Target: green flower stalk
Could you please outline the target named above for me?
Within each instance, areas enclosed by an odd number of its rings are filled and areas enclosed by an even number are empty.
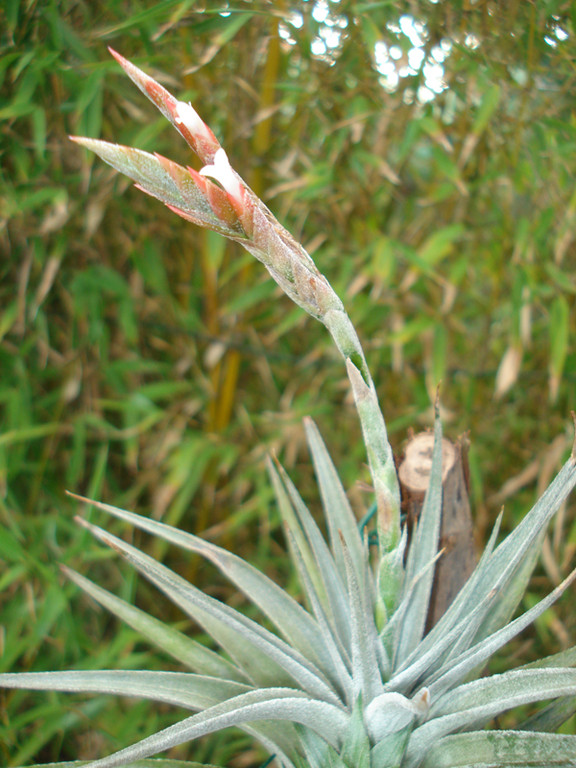
[[[236,725],[262,743],[280,768],[502,768],[514,766],[576,766],[576,736],[556,734],[556,729],[576,712],[576,646],[535,663],[499,674],[482,676],[488,659],[548,609],[576,579],[576,570],[541,601],[514,618],[538,556],[548,524],[576,484],[576,458],[574,450],[553,482],[513,532],[497,545],[499,520],[475,569],[438,622],[426,633],[435,564],[438,559],[442,498],[442,433],[437,416],[429,487],[408,548],[400,528],[398,483],[382,414],[359,340],[340,300],[305,251],[277,221],[232,168],[224,150],[191,106],[178,100],[132,64],[113,52],[125,71],[179,131],[204,164],[199,172],[182,167],[163,157],[93,139],[74,138],[183,217],[238,242],[263,263],[279,285],[298,304],[327,326],[344,358],[362,428],[377,500],[379,549],[373,557],[365,531],[361,531],[320,434],[309,418],[305,423],[306,435],[321,495],[327,532],[325,537],[281,465],[270,460],[269,470],[292,561],[302,588],[305,607],[243,559],[201,538],[116,507],[75,497],[100,511],[212,562],[267,618],[267,628],[206,594],[136,548],[79,517],[78,522],[137,569],[212,638],[219,651],[213,651],[64,567],[65,574],[90,596],[179,662],[185,671],[77,671],[0,675],[0,687],[116,694],[169,703],[189,710],[191,714],[173,725],[111,755],[89,763],[87,768],[145,767],[149,757],[199,737]],[[512,708],[551,701],[512,729],[499,730],[494,719]],[[157,760],[159,768],[174,768],[171,760]]]
[[[109,50],[131,79],[173,125],[205,165],[199,172],[189,167],[185,168],[162,156],[94,139],[70,137],[75,141],[98,155],[109,164],[135,181],[138,188],[162,201],[174,212],[193,223],[209,228],[239,243],[264,264],[275,281],[293,301],[326,326],[345,360],[362,427],[377,503],[380,540],[383,553],[397,547],[400,532],[399,491],[392,453],[375,389],[358,336],[339,298],[306,251],[279,222],[230,165],[227,155],[212,132],[189,103],[179,101],[158,83],[115,51]]]

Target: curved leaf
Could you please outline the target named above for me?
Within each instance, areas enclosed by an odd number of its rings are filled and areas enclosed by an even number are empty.
[[[420,768],[505,768],[509,766],[517,766],[521,768],[572,768],[576,752],[576,736],[552,734],[545,734],[517,731],[481,731],[448,736],[435,745],[422,763]]]
[[[0,687],[47,691],[52,690],[73,693],[96,693],[138,697],[162,702],[195,710],[204,709],[251,690],[250,686],[217,678],[188,673],[129,670],[77,670],[62,672],[19,673],[8,673],[0,674]]]
[[[150,557],[96,526],[79,518],[78,522],[88,529],[94,536],[122,555],[163,592],[189,615],[202,623],[218,642],[223,633],[228,633],[227,647],[232,654],[238,652],[244,640],[243,659],[250,664],[252,678],[267,660],[272,663],[268,672],[272,678],[283,680],[286,674],[311,694],[325,701],[339,703],[339,699],[317,669],[296,651],[275,635],[230,607],[207,595]],[[278,667],[278,672],[274,673],[274,666]]]
[[[203,736],[229,727],[266,720],[286,720],[304,725],[319,734],[330,746],[338,748],[348,725],[349,716],[340,709],[324,702],[310,699],[306,694],[291,689],[271,688],[249,692],[188,718],[114,754],[88,764],[87,768],[115,768]]]
[[[89,504],[115,517],[126,521],[137,527],[174,544],[182,548],[199,554],[211,562],[255,604],[275,625],[293,647],[297,649],[327,674],[334,677],[334,670],[327,663],[323,637],[314,619],[286,592],[270,579],[240,557],[194,535],[150,519],[107,504],[96,502],[74,494],[69,494],[74,498]]]

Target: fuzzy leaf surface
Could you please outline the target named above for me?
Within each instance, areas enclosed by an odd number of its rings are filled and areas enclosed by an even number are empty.
[[[291,532],[299,549],[306,568],[308,580],[315,588],[317,597],[334,629],[334,634],[340,638],[346,648],[350,649],[350,616],[347,592],[344,583],[345,574],[339,572],[331,552],[321,532],[294,485],[282,468],[271,468],[271,477],[285,523]]]
[[[575,765],[576,745],[576,736],[553,734],[537,734],[524,731],[479,731],[448,736],[433,747],[420,768],[505,768],[510,765],[522,768],[571,768]]]
[[[142,150],[97,139],[78,137],[72,137],[74,141],[97,155],[116,170],[126,175],[136,183],[138,188],[169,206],[187,214],[186,218],[203,227],[207,227],[227,236],[237,238],[242,234],[238,229],[226,226],[213,212],[207,200],[197,187],[185,169],[165,159],[163,163],[158,157]],[[165,168],[168,162],[175,168],[171,175]],[[180,184],[176,184],[174,178],[177,173]]]
[[[500,714],[514,707],[538,701],[576,694],[576,669],[555,669],[535,670],[517,670],[472,681],[443,696],[440,700],[432,705],[429,720],[422,725],[413,733],[407,753],[406,764],[407,768],[418,766],[428,751],[439,739],[462,728],[478,727]]]
[[[239,669],[222,656],[148,614],[105,590],[69,568],[61,566],[62,570],[68,578],[100,604],[141,634],[149,642],[153,643],[181,663],[197,673],[247,683],[248,679],[241,673]]]
[[[313,618],[285,591],[254,567],[238,556],[198,537],[164,524],[107,504],[81,499],[101,510],[186,550],[197,553],[211,562],[257,606],[265,613],[291,645],[312,660],[318,666],[323,667],[326,674],[334,674],[333,669],[327,668],[322,634]]]
[[[480,669],[489,658],[498,650],[536,620],[543,612],[553,605],[576,578],[576,569],[556,589],[530,609],[516,619],[488,637],[478,643],[460,656],[452,659],[434,674],[429,684],[433,700],[446,691],[453,688],[464,680],[476,669]]]
[[[358,529],[358,525],[335,467],[317,427],[311,419],[305,419],[306,435],[321,495],[330,534],[330,539],[335,560],[341,573],[347,572],[342,548],[342,537],[348,550],[348,556],[354,568],[359,587],[368,599],[373,599],[374,589],[371,572],[367,567],[367,554]]]
[[[304,725],[315,731],[330,745],[337,749],[341,743],[341,738],[347,727],[348,715],[340,709],[324,702],[311,699],[304,693],[291,689],[274,688],[254,690],[192,716],[110,756],[89,763],[87,768],[116,768],[206,735],[233,726],[239,726],[264,720],[286,720]]]
[[[404,585],[411,583],[419,576],[414,588],[409,606],[399,627],[395,650],[394,667],[399,667],[421,641],[424,634],[434,576],[434,569],[428,567],[437,555],[442,508],[442,432],[440,420],[436,415],[434,434],[434,441],[429,483],[422,509],[408,552]]]
[[[206,708],[251,690],[251,686],[216,678],[187,673],[132,670],[82,670],[80,671],[28,673],[8,673],[0,674],[0,687],[47,691],[52,690],[73,693],[96,693],[145,698],[193,710]]]
[[[338,703],[338,698],[317,669],[296,651],[275,635],[230,607],[206,595],[167,568],[128,544],[97,527],[82,521],[83,525],[89,529],[96,537],[121,554],[146,577],[193,618],[211,618],[235,636],[234,644],[238,645],[242,639],[252,648],[251,657],[254,663],[252,669],[258,668],[266,658],[279,668],[282,680],[282,671],[298,682],[303,689],[323,700]]]

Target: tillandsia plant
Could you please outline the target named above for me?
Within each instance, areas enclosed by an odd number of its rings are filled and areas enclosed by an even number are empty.
[[[442,505],[441,426],[437,417],[429,488],[408,548],[400,522],[400,493],[392,455],[374,387],[358,337],[338,297],[307,254],[234,171],[217,139],[191,106],[176,99],[159,84],[121,56],[112,52],[129,77],[171,122],[204,163],[200,171],[182,167],[164,157],[94,139],[74,138],[181,216],[238,242],[261,261],[290,298],[328,327],[345,362],[362,428],[375,495],[376,532],[358,524],[317,428],[307,419],[305,429],[322,499],[327,531],[326,539],[282,467],[271,460],[270,471],[292,558],[306,602],[306,609],[261,572],[237,556],[188,533],[106,504],[90,502],[99,510],[211,561],[260,609],[273,629],[268,629],[195,587],[134,547],[80,518],[81,524],[127,560],[210,635],[220,650],[214,651],[130,605],[65,567],[64,572],[84,591],[190,670],[186,672],[118,671],[78,671],[0,675],[0,687],[106,693],[142,697],[183,707],[194,713],[179,722],[112,755],[90,762],[91,768],[133,765],[175,746],[235,725],[258,739],[282,768],[424,768],[576,765],[576,736],[554,732],[576,711],[576,647],[502,674],[481,677],[489,658],[551,606],[576,578],[576,570],[544,599],[513,620],[538,556],[547,525],[576,483],[576,457],[574,451],[548,489],[513,532],[497,545],[498,523],[475,569],[447,610],[427,634],[426,623],[436,561],[441,555],[438,542]],[[551,700],[512,730],[497,730],[493,719],[514,707]]]

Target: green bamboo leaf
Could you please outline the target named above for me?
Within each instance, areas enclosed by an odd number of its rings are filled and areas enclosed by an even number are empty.
[[[500,100],[501,88],[498,84],[492,84],[483,93],[480,105],[475,116],[472,129],[476,135],[480,135],[486,128],[497,108]]]
[[[570,314],[568,302],[563,295],[558,295],[552,303],[549,323],[550,345],[549,367],[550,383],[550,395],[552,400],[556,399],[564,368],[569,345],[569,328]]]
[[[418,256],[422,263],[428,267],[432,267],[436,265],[453,251],[456,243],[462,236],[465,230],[462,224],[459,223],[446,226],[435,231],[430,235],[418,249]]]
[[[60,423],[46,423],[10,430],[0,435],[0,446],[6,446],[43,438],[47,436],[57,434],[66,431],[65,426]]]
[[[40,160],[44,159],[45,155],[47,135],[47,122],[45,109],[37,108],[32,113],[32,120],[34,143],[34,151],[37,159]]]
[[[430,385],[435,388],[446,379],[447,359],[448,336],[444,318],[440,318],[437,322],[433,332],[431,365],[430,376],[431,378]]]

